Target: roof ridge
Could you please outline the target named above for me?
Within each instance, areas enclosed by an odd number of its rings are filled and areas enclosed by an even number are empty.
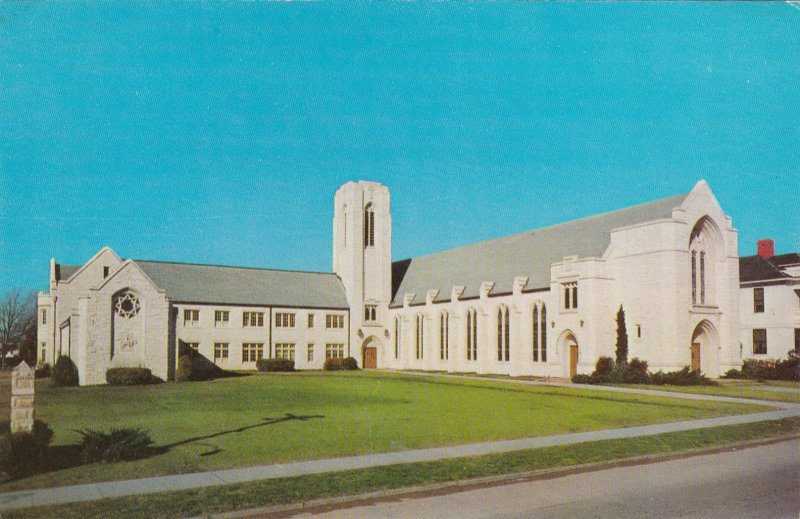
[[[671,199],[686,198],[692,193],[686,192],[657,199],[600,213],[574,219],[533,229],[487,239],[427,254],[400,259],[392,262],[411,260],[430,257],[452,251],[455,251],[508,238],[525,235],[547,230],[551,230],[558,227],[579,222],[588,221],[603,217],[617,213],[667,201]]]
[[[331,275],[336,276],[336,274],[332,272],[312,271],[307,271],[292,269],[282,269],[262,267],[239,266],[215,264],[209,264],[185,262],[154,260],[129,259],[135,263],[143,263],[175,265],[230,269],[253,270],[260,271],[283,272],[306,274],[314,274]]]

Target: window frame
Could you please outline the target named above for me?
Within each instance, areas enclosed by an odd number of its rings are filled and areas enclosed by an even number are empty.
[[[753,290],[753,313],[765,313],[765,289],[762,287],[755,287]]]
[[[215,342],[213,352],[213,359],[215,363],[223,360],[227,362],[230,358],[229,353],[229,343],[225,342]]]

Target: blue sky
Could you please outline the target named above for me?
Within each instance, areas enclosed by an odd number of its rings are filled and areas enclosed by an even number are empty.
[[[800,251],[800,9],[784,3],[394,3],[60,3],[0,3],[0,287],[45,288],[50,256],[65,264],[81,264],[106,244],[124,257],[330,271],[332,198],[337,186],[352,179],[384,182],[392,190],[395,259],[419,255],[689,191],[699,178],[707,180],[739,232],[741,254],[753,254],[757,238],[774,237],[778,252]]]

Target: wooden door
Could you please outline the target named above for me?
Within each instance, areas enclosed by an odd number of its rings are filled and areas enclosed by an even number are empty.
[[[691,348],[691,370],[696,371],[700,370],[700,343],[692,343]]]
[[[364,352],[363,365],[364,369],[377,369],[377,348],[373,347],[365,347]]]
[[[574,344],[570,346],[570,377],[574,377],[577,373],[578,357],[578,346]]]

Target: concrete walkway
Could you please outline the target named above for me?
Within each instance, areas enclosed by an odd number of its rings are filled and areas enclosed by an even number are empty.
[[[481,443],[298,462],[137,479],[103,482],[62,487],[23,490],[0,494],[0,511],[36,506],[62,504],[81,501],[164,492],[288,477],[398,464],[431,461],[597,441],[656,435],[667,433],[788,418],[800,415],[800,405],[788,403],[627,388],[617,388],[528,381],[507,381],[518,383],[662,396],[671,398],[754,404],[773,407],[773,411],[652,425]],[[420,375],[425,376],[446,376],[442,375]],[[486,378],[473,377],[482,380]]]

